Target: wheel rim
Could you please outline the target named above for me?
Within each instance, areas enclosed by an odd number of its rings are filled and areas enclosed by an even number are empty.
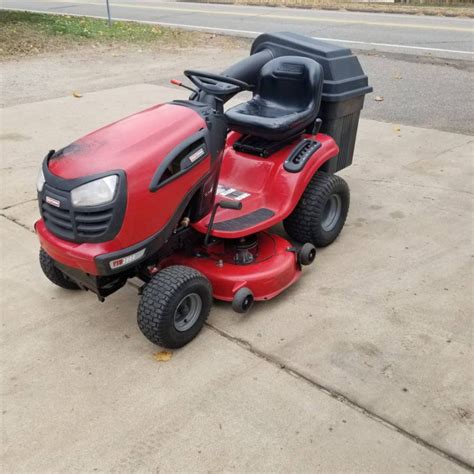
[[[337,194],[333,194],[327,201],[323,210],[323,216],[321,224],[323,230],[328,232],[333,230],[336,226],[338,222],[341,215],[342,206],[341,197]]]
[[[174,326],[177,331],[182,332],[189,330],[195,323],[198,319],[201,312],[202,306],[202,301],[200,296],[196,293],[192,293],[187,295],[181,300],[176,308],[174,315]]]

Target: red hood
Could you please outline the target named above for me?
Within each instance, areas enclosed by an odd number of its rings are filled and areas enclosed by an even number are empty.
[[[119,169],[125,170],[126,174],[139,166],[141,175],[149,175],[150,179],[162,159],[182,141],[207,125],[199,114],[189,108],[168,103],[158,105],[101,128],[79,139],[56,153],[49,161],[49,169],[53,174],[66,179],[71,179]]]

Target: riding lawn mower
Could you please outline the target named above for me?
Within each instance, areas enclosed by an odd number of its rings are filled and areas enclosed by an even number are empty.
[[[230,302],[235,312],[246,313],[255,301],[271,300],[300,278],[303,266],[313,263],[317,248],[332,244],[343,228],[349,208],[348,184],[334,173],[351,165],[360,111],[366,94],[372,91],[356,57],[346,48],[291,33],[262,34],[253,41],[250,55],[220,74],[191,70],[183,72],[193,86],[171,81],[192,91],[189,99],[160,104],[102,128],[61,149],[47,153],[38,176],[37,188],[41,218],[34,224],[41,244],[40,263],[45,276],[58,286],[71,290],[82,289],[94,292],[101,301],[136,277],[143,282],[138,310],[138,327],[151,342],[174,349],[190,342],[201,329],[209,313],[213,298]],[[225,110],[223,105],[241,91],[251,91],[251,99]],[[269,230],[281,222],[292,242]]]

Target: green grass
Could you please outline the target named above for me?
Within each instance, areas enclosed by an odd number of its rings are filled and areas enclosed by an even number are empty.
[[[104,20],[63,15],[52,15],[14,11],[0,10],[0,56],[7,57],[31,54],[45,51],[67,49],[75,44],[90,43],[122,43],[146,45],[152,44],[164,47],[185,47],[196,43],[202,43],[207,35],[198,33],[162,27],[157,25],[148,25],[132,22],[114,21],[111,26]]]

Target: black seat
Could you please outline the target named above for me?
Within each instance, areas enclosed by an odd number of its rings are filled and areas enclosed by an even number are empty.
[[[323,82],[323,70],[320,64],[311,59],[297,56],[284,56],[272,60],[263,66],[260,72],[256,89],[253,97],[250,101],[237,105],[226,112],[229,128],[245,135],[261,137],[269,140],[280,141],[285,140],[300,133],[317,118],[320,105]]]

